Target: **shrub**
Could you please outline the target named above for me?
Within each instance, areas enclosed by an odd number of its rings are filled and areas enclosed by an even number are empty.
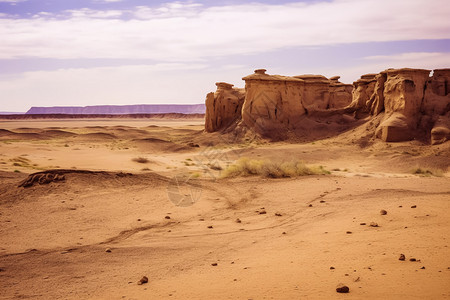
[[[234,164],[225,169],[222,177],[229,177],[246,176],[257,175],[265,177],[274,178],[293,177],[311,175],[330,174],[330,171],[325,170],[323,166],[311,167],[306,166],[303,162],[299,161],[280,162],[280,161],[259,160],[246,158],[241,158]]]
[[[133,158],[132,161],[139,163],[145,164],[143,163],[149,163],[149,160],[147,158],[141,157],[137,157],[139,158]]]

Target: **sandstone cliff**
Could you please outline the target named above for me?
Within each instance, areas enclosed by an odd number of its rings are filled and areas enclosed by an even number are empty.
[[[450,139],[450,69],[434,70],[431,78],[429,70],[403,68],[405,69],[390,69],[377,73],[364,75],[352,85],[340,83],[338,75],[328,79],[321,75],[299,75],[294,77],[267,74],[265,69],[256,69],[254,74],[244,77],[245,91],[233,89],[231,84],[219,83],[216,93],[209,93],[206,100],[207,112],[205,131],[212,132],[228,127],[232,123],[267,137],[288,138],[287,133],[296,136],[311,134],[315,131],[321,131],[326,136],[348,129],[359,124],[361,120],[367,120],[378,115],[372,132],[372,138],[376,137],[388,142],[395,142],[427,137],[432,144],[442,143]]]

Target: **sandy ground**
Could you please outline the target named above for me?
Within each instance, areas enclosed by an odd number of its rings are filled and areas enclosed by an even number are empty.
[[[450,299],[450,219],[450,143],[434,146],[413,142],[395,144],[378,142],[365,147],[351,141],[351,133],[315,142],[296,144],[256,141],[229,145],[217,134],[203,134],[201,120],[121,120],[62,120],[0,122],[0,299],[407,299]],[[241,157],[278,160],[301,160],[308,164],[324,166],[332,174],[276,179],[257,177],[221,178],[222,171],[210,169],[211,164],[224,168]],[[92,172],[66,171],[65,180],[25,188],[17,186],[31,174],[49,169],[88,170]],[[338,294],[335,287],[341,283],[351,288],[348,294]],[[148,277],[148,284],[136,284],[144,276]],[[426,174],[412,174],[419,167]],[[405,254],[405,261],[399,261],[400,254]]]

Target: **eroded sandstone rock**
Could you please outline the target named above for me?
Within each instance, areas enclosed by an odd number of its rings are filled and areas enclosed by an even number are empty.
[[[254,74],[244,77],[246,84],[246,96],[242,111],[242,118],[243,124],[261,134],[265,134],[269,131],[284,128],[293,128],[298,117],[305,114],[305,109],[303,104],[304,82],[303,80],[291,77],[265,74],[265,70],[259,68]]]
[[[232,84],[221,82],[216,83],[217,89],[215,93],[209,93],[206,98],[205,130],[208,132],[214,132],[229,126],[235,121],[241,120],[241,112],[245,97],[245,92],[243,89],[233,88]]]

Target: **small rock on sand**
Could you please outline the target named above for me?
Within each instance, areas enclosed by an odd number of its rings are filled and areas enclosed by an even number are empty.
[[[217,266],[219,264],[215,263],[210,264],[213,266]]]
[[[417,206],[416,205],[412,205],[411,208],[416,208]]]
[[[259,213],[260,215],[265,214],[266,214],[266,211],[264,210],[263,210],[259,211]]]
[[[144,276],[138,281],[138,283],[136,284],[140,285],[148,283],[148,277]]]
[[[410,261],[413,262],[418,261],[414,258],[410,258]]]
[[[383,209],[381,210],[380,211],[381,216],[382,215],[386,215],[387,213],[387,211]]]
[[[346,234],[352,234],[352,232],[351,231],[347,231]]]
[[[371,222],[369,226],[372,227],[379,227],[379,225],[377,223],[373,222]]]
[[[405,261],[405,255],[404,254],[400,254],[399,260],[401,261]]]
[[[165,216],[165,219],[171,219],[171,217],[169,216]]]
[[[107,248],[106,247],[105,252],[110,253],[112,252],[111,248]]]
[[[367,225],[365,224],[367,223],[364,222],[360,223],[360,225]]]
[[[339,284],[336,289],[336,292],[341,293],[349,293],[349,287],[345,285],[341,284]]]
[[[282,214],[278,212],[274,214],[276,215],[274,216],[282,216]]]
[[[309,203],[308,207],[312,207],[314,205],[310,204]]]
[[[331,265],[330,270],[334,270],[336,268],[332,266]]]
[[[212,229],[214,227],[211,225],[206,228]]]
[[[236,223],[241,223],[242,222],[238,217],[236,220]]]

